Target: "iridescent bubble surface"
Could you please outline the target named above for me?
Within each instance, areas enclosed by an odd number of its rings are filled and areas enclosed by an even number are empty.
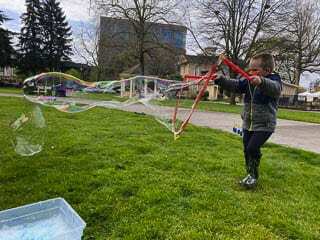
[[[157,121],[176,134],[190,114],[190,110],[181,108],[180,104],[182,100],[187,98],[192,100],[196,97],[201,87],[200,83],[168,80],[156,77],[140,76],[136,76],[131,78],[115,81],[87,82],[63,73],[53,72],[40,74],[25,80],[23,86],[24,95],[27,100],[35,104],[52,107],[62,112],[71,113],[76,113],[86,111],[95,107],[102,107],[147,114],[155,117]],[[22,115],[18,120],[16,124],[23,123],[28,117]],[[38,145],[29,145],[30,152],[37,152],[32,150],[40,149]],[[24,140],[17,138],[17,145],[25,146]],[[26,149],[19,152],[26,152],[29,150]]]

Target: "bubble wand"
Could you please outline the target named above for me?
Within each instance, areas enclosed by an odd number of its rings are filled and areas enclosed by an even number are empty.
[[[254,79],[250,75],[230,60],[223,54],[220,54],[217,64],[213,64],[208,74],[207,74],[197,81],[197,84],[204,80],[204,85],[203,85],[194,102],[191,108],[191,110],[187,117],[183,122],[179,129],[176,129],[176,123],[178,108],[180,104],[181,90],[178,96],[179,96],[176,103],[172,120],[173,124],[174,140],[178,139],[187,126],[194,112],[205,92],[207,88],[210,81],[214,81],[216,78],[216,74],[218,67],[222,65],[223,64],[229,67],[229,69],[243,77],[249,81],[251,81]]]
[[[246,72],[238,66],[235,64],[230,60],[223,54],[222,53],[219,57],[218,64],[219,67],[221,64],[225,64],[227,66],[234,72],[240,75],[245,78],[249,81],[252,81],[252,76],[251,76]]]
[[[181,91],[179,92],[178,97],[174,111],[173,116],[173,121],[172,119],[173,124],[174,140],[178,139],[183,131],[184,131],[190,120],[192,115],[194,112],[205,92],[208,86],[209,82],[214,80],[216,76],[217,66],[218,65],[212,65],[211,69],[210,70],[207,74],[197,81],[197,85],[198,84],[202,81],[204,81],[204,83],[197,96],[186,119],[183,122],[179,129],[176,129],[176,123],[178,108],[180,104]]]

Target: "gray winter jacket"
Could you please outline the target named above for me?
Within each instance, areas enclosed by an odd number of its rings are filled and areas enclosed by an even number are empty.
[[[261,85],[257,86],[250,85],[248,81],[243,79],[237,80],[227,79],[223,77],[218,78],[215,83],[224,89],[228,91],[233,92],[240,94],[245,94],[243,110],[241,116],[243,120],[243,129],[251,131],[261,131],[274,132],[276,127],[277,118],[278,102],[281,92],[282,88],[281,77],[277,74],[271,74],[265,77],[262,77],[262,81]]]

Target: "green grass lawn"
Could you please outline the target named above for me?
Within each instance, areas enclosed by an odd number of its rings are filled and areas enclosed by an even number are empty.
[[[82,97],[92,100],[112,101],[116,101],[123,102],[129,99],[126,97],[121,97],[116,94],[106,93],[87,93],[81,96]]]
[[[21,88],[5,87],[0,87],[0,93],[9,93],[18,94],[22,94],[22,90]]]
[[[83,99],[84,98],[92,100],[98,100],[109,101],[113,100],[118,101],[125,101],[129,99],[127,98],[122,98],[116,95],[117,94],[105,93],[84,93],[80,95]],[[18,88],[9,88],[0,87],[0,93],[5,93],[22,94],[23,92],[23,90]]]
[[[97,108],[78,114],[66,114],[45,107],[43,112],[47,120],[47,141],[42,152],[32,157],[22,157],[15,154],[10,143],[8,124],[17,117],[25,106],[22,99],[2,97],[0,103],[0,196],[0,210],[57,197],[64,197],[87,223],[84,239],[214,239],[320,239],[320,209],[319,205],[320,193],[320,155],[270,144],[263,149],[260,186],[254,191],[245,191],[238,187],[237,182],[244,174],[242,155],[241,140],[238,136],[209,129],[190,126],[180,140],[174,141],[172,134],[150,117],[120,111]]]
[[[309,112],[297,111],[285,109],[279,109],[278,114],[278,118],[282,119],[300,121],[304,122],[319,123],[320,125],[320,113],[314,112]],[[206,111],[224,112],[231,113],[238,113],[240,114],[242,110],[242,106],[236,105],[224,104],[224,103],[208,101],[203,101],[198,104],[198,109]],[[179,106],[186,108],[190,108],[194,102],[194,100],[181,100],[181,105]],[[167,101],[159,102],[160,105],[171,106],[175,106],[176,102],[175,100],[169,100]]]

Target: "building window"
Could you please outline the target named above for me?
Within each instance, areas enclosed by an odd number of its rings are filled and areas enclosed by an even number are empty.
[[[168,43],[172,43],[173,41],[173,32],[170,30],[165,29],[164,31],[163,29],[163,38],[164,42]]]
[[[185,48],[186,38],[184,33],[180,32],[175,32],[175,46],[178,48]]]
[[[128,32],[124,32],[126,31],[120,33],[120,38],[125,41],[129,41],[130,37],[130,33]]]

